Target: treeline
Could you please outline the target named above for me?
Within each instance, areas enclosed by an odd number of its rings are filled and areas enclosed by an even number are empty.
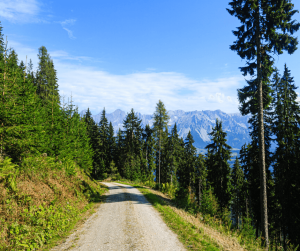
[[[95,123],[89,110],[82,118],[71,101],[63,102],[58,91],[58,82],[54,65],[45,47],[40,47],[38,55],[39,61],[37,70],[33,71],[32,63],[19,62],[16,52],[12,49],[8,49],[3,39],[2,27],[0,27],[0,152],[1,158],[10,157],[15,163],[19,163],[28,156],[38,156],[45,153],[59,160],[72,161],[96,179],[104,179],[110,176],[116,179],[122,178],[152,182],[156,181],[158,188],[167,187],[174,192],[175,199],[183,205],[193,205],[195,210],[212,215],[230,215],[235,227],[242,230],[246,225],[254,227],[256,237],[262,237],[263,224],[261,214],[263,207],[259,199],[262,195],[260,161],[260,143],[258,107],[258,84],[256,80],[247,82],[250,85],[239,91],[239,98],[242,104],[241,108],[242,114],[251,113],[250,126],[252,141],[243,147],[232,169],[229,164],[231,157],[231,147],[226,144],[226,133],[222,127],[222,122],[218,121],[210,134],[212,142],[206,146],[207,155],[197,154],[193,138],[190,131],[185,139],[179,137],[176,124],[172,128],[168,125],[169,117],[163,103],[159,100],[153,115],[153,126],[142,126],[142,122],[133,109],[127,115],[123,123],[123,128],[115,136],[113,125],[109,123],[103,110],[99,124]],[[299,186],[300,174],[300,140],[299,136],[300,110],[297,100],[296,87],[286,65],[282,76],[275,70],[270,86],[268,80],[264,81],[263,90],[271,95],[265,96],[264,117],[264,129],[265,165],[267,185],[269,228],[271,244],[287,247],[288,242],[299,246],[300,220],[300,190]],[[276,142],[276,150],[273,154],[270,149],[272,140]],[[253,99],[249,90],[255,94]],[[265,80],[270,76],[266,73]]]
[[[0,154],[2,158],[9,157],[16,163],[20,163],[25,158],[29,156],[37,156],[42,154],[54,157],[58,160],[70,160],[76,162],[78,166],[84,169],[88,172],[92,167],[92,158],[93,154],[85,121],[80,117],[77,110],[72,104],[72,100],[67,103],[61,102],[61,97],[59,96],[56,72],[53,62],[44,45],[38,49],[38,56],[39,62],[36,72],[33,71],[33,67],[31,59],[27,65],[23,61],[19,62],[16,52],[12,49],[7,47],[7,43],[4,43],[2,31],[2,27],[0,25],[0,136]]]
[[[108,123],[104,109],[98,126],[93,120],[88,109],[84,117],[88,124],[88,129],[94,153],[93,168],[92,174],[95,179],[102,179],[111,176],[117,179],[121,177],[132,180],[151,181],[155,178],[158,188],[166,187],[173,192],[176,199],[182,206],[186,207],[193,204],[200,212],[222,217],[230,216],[234,226],[241,230],[245,227],[249,229],[249,223],[254,229],[256,238],[262,237],[262,232],[260,195],[261,191],[260,180],[258,130],[258,114],[253,114],[249,121],[252,141],[241,148],[239,157],[231,168],[229,163],[232,157],[231,147],[226,143],[227,134],[222,127],[222,121],[218,121],[210,134],[212,142],[206,146],[207,155],[198,154],[197,149],[193,146],[194,140],[190,131],[185,139],[179,137],[176,124],[171,129],[168,124],[169,118],[163,102],[158,101],[153,117],[153,126],[141,126],[142,121],[138,118],[133,109],[127,115],[123,123],[123,130],[119,129],[115,138],[112,124]],[[287,243],[299,245],[300,222],[299,218],[300,206],[299,200],[300,196],[299,182],[300,178],[300,156],[299,152],[300,140],[300,109],[297,99],[296,89],[290,72],[285,64],[282,78],[276,69],[271,83],[272,99],[270,106],[264,114],[265,141],[269,229],[271,246],[287,248]],[[277,145],[276,150],[273,154],[270,149],[272,141]]]

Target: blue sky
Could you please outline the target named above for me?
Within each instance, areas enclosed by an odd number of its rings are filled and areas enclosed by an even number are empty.
[[[173,0],[101,0],[84,2],[75,0],[51,1],[29,0],[0,0],[0,18],[4,34],[8,39],[8,45],[15,49],[20,59],[25,61],[26,55],[37,65],[37,53],[40,46],[46,46],[57,70],[61,95],[67,98],[72,94],[74,102],[82,111],[88,107],[97,115],[105,106],[107,113],[119,109],[129,112],[131,108],[138,112],[152,114],[159,99],[163,101],[168,110],[182,110],[186,111],[219,109],[225,112],[238,112],[237,89],[245,86],[245,80],[238,68],[246,64],[229,47],[235,39],[231,32],[239,25],[238,20],[227,13],[228,1],[221,0],[209,1],[189,0],[185,1]],[[296,86],[300,86],[300,49],[292,55],[284,54],[276,58],[276,64],[282,73],[284,62],[288,65],[295,80]],[[300,2],[294,0],[295,9],[300,9]],[[294,18],[300,21],[300,15],[296,14]]]

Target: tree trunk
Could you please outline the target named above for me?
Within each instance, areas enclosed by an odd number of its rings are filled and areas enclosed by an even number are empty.
[[[161,144],[161,132],[160,130],[159,141],[159,185],[160,183],[160,158]]]
[[[201,178],[199,178],[199,203],[198,204],[200,208],[201,206],[201,198],[202,200],[201,196],[202,198],[201,194],[202,196],[201,191]]]
[[[258,6],[256,10],[256,35],[257,57],[257,76],[259,107],[258,115],[259,121],[259,152],[260,174],[260,193],[261,215],[261,221],[262,235],[265,239],[265,244],[267,250],[269,245],[268,228],[268,224],[267,201],[266,180],[265,159],[265,155],[264,132],[263,109],[263,103],[262,82],[262,78],[261,55],[261,50],[260,19],[260,4],[258,1]]]

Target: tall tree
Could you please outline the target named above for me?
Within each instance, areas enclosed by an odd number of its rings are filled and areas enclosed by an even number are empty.
[[[299,183],[296,179],[299,167],[299,161],[296,157],[299,153],[299,149],[297,143],[300,135],[299,130],[299,125],[300,107],[297,99],[296,86],[289,70],[285,64],[282,78],[280,78],[278,72],[275,72],[273,80],[274,96],[274,102],[273,131],[276,137],[277,147],[274,156],[274,174],[276,182],[276,197],[279,202],[280,208],[280,228],[283,230],[284,246],[288,237],[295,245],[300,244],[300,239],[298,233],[300,230],[299,226],[300,222],[298,218],[300,208],[298,203],[296,202],[299,195]]]
[[[106,117],[106,114],[105,107],[102,112],[98,127],[99,127],[100,142],[99,147],[99,153],[101,170],[106,173],[109,171],[110,161],[110,154],[109,135],[109,126],[108,121]]]
[[[244,175],[243,170],[240,165],[238,158],[236,157],[235,163],[234,163],[232,171],[232,176],[233,196],[233,208],[232,213],[235,219],[235,223],[238,229],[240,224],[239,224],[242,214],[242,205],[244,200],[243,195],[244,179]]]
[[[268,91],[263,94],[263,85],[268,83],[269,78],[273,71],[273,64],[272,53],[282,54],[284,49],[291,55],[297,48],[298,40],[292,34],[299,29],[299,24],[291,20],[292,16],[298,11],[293,10],[294,5],[291,2],[291,0],[234,0],[229,3],[232,9],[227,9],[230,14],[237,17],[242,24],[237,30],[232,33],[238,38],[230,48],[235,51],[242,58],[247,60],[247,66],[240,68],[244,76],[248,74],[252,76],[256,73],[256,79],[254,83],[257,87],[257,93],[250,88],[244,91],[251,95],[258,107],[257,112],[259,116],[259,138],[260,160],[261,199],[262,209],[261,216],[263,224],[262,230],[267,248],[269,244],[268,227],[267,198],[265,159],[264,132],[263,112],[264,108],[263,98],[267,101],[264,105],[268,106],[271,101]],[[240,109],[243,115],[249,113],[249,109]],[[239,97],[242,106],[246,103],[246,99]]]
[[[143,147],[144,157],[146,161],[147,168],[145,171],[146,178],[149,180],[152,178],[153,178],[153,172],[155,168],[155,150],[154,152],[155,141],[153,135],[153,131],[150,127],[149,124],[147,124],[143,133],[144,146]]]
[[[177,174],[179,185],[179,190],[177,194],[178,197],[187,197],[190,199],[194,200],[195,196],[190,196],[195,193],[195,177],[196,169],[195,171],[196,161],[196,149],[193,145],[194,141],[193,137],[190,131],[189,132],[185,140],[184,153],[182,160],[178,169]]]
[[[227,133],[223,131],[222,122],[217,119],[216,122],[216,126],[213,128],[211,133],[209,134],[212,138],[212,143],[207,145],[205,148],[208,150],[207,155],[208,180],[210,184],[214,189],[214,192],[219,202],[221,210],[222,211],[226,208],[228,208],[231,197],[231,188],[230,173],[231,171],[228,160],[229,162],[231,155],[231,147],[225,143],[228,141],[226,140]]]
[[[57,81],[56,70],[55,70],[53,62],[45,46],[41,46],[39,49],[38,57],[39,59],[39,63],[36,75],[37,93],[41,98],[45,101],[49,99],[53,96],[57,98],[58,102],[59,100],[58,85]]]
[[[131,112],[127,114],[127,115],[123,122],[124,134],[123,139],[124,141],[123,150],[125,157],[125,166],[124,164],[125,171],[124,173],[126,178],[133,180],[141,178],[140,166],[142,161],[141,156],[143,141],[142,133],[143,131],[141,124],[142,120],[138,118],[133,109],[131,109]]]
[[[201,208],[202,198],[202,196],[203,194],[206,189],[207,171],[207,169],[205,163],[205,156],[201,154],[198,154],[196,161],[195,169],[195,187],[196,195],[198,202],[199,207]]]
[[[167,125],[170,118],[162,101],[160,99],[159,102],[157,104],[155,112],[153,116],[154,122],[154,124],[153,125],[157,135],[158,143],[159,160],[158,161],[158,182],[160,185],[160,169],[161,165],[160,161],[161,155],[161,142],[162,132],[164,128],[166,128]],[[157,173],[156,176],[157,178]]]
[[[115,163],[116,147],[116,140],[114,136],[114,129],[112,124],[110,121],[109,125],[108,136],[108,147],[109,145],[108,158],[110,164],[113,160]]]

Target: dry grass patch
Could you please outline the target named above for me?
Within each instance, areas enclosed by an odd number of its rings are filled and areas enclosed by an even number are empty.
[[[101,201],[102,194],[108,189],[96,182],[91,180],[83,171],[77,168],[72,175],[65,171],[63,163],[57,161],[52,158],[34,158],[26,159],[21,166],[16,166],[4,160],[0,163],[0,250],[34,250],[48,248],[58,241],[67,234],[86,211],[92,212],[93,203]]]

